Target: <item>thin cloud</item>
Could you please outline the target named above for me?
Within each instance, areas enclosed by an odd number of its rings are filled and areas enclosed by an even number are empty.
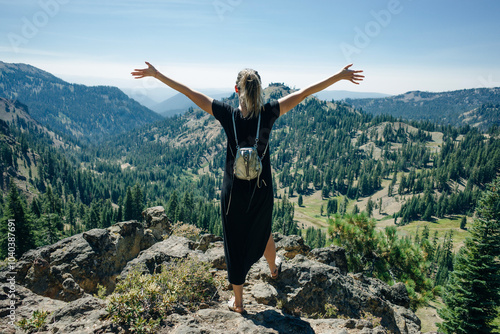
[[[38,49],[19,48],[15,48],[7,46],[0,46],[0,52],[2,53],[6,53],[18,55],[28,55],[43,56],[58,57],[63,58],[68,57],[72,57],[72,55],[67,53],[50,51]]]

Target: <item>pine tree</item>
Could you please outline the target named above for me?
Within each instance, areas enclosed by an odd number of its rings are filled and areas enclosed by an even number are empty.
[[[60,231],[58,230],[57,226],[60,222],[60,217],[56,214],[44,214],[41,218],[41,233],[39,241],[42,245],[50,245],[56,243],[60,239],[61,235]]]
[[[126,221],[134,219],[134,202],[132,192],[130,187],[127,188],[126,196],[124,202],[123,215],[123,219]]]
[[[327,217],[330,218],[330,215],[337,212],[337,206],[338,204],[336,199],[329,199],[327,205]]]
[[[115,214],[113,219],[115,223],[122,221],[123,215],[123,201],[121,195],[118,200],[118,210],[115,211]]]
[[[447,333],[463,334],[468,333],[491,333],[493,329],[492,321],[497,315],[497,308],[500,304],[500,263],[498,262],[500,238],[500,178],[497,178],[488,188],[479,203],[477,210],[477,218],[470,229],[470,237],[466,239],[465,245],[460,251],[456,260],[455,268],[445,289],[445,293],[443,297],[446,307],[438,312],[444,321],[439,328]]]
[[[440,250],[439,258],[437,260],[437,270],[434,282],[435,286],[440,285],[445,285],[448,279],[450,273],[453,269],[454,256],[452,251],[453,245],[453,230],[450,230],[445,234],[443,244]]]
[[[466,216],[463,216],[461,219],[460,225],[460,229],[461,229],[465,230],[466,228],[467,220]]]
[[[30,217],[27,213],[23,202],[20,196],[17,188],[14,182],[9,183],[9,193],[8,193],[4,209],[4,216],[0,223],[0,257],[2,258],[6,257],[8,248],[9,238],[9,231],[14,235],[15,251],[15,258],[19,258],[25,252],[35,247],[35,241],[32,232],[32,225]],[[9,229],[9,220],[13,223],[12,230]]]
[[[425,211],[421,219],[427,221],[431,221],[433,212],[433,206],[432,202],[430,203],[428,203]]]
[[[170,197],[168,202],[167,205],[167,216],[171,221],[176,222],[178,217],[178,204],[179,206],[178,194],[176,190],[174,190],[174,191]]]
[[[137,184],[133,189],[132,195],[133,197],[133,217],[132,219],[138,220],[142,220],[142,213],[144,204],[143,195],[143,194],[139,185]]]
[[[99,205],[94,201],[93,201],[88,211],[88,213],[86,221],[86,227],[88,230],[96,228],[102,228],[100,213],[100,209],[101,205]]]
[[[371,196],[368,200],[367,204],[366,211],[368,215],[368,217],[370,217],[372,216],[375,203],[373,202]]]

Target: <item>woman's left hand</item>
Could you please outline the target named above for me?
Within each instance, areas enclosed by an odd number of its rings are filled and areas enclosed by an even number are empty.
[[[363,81],[364,77],[365,76],[357,73],[363,73],[363,70],[352,70],[348,69],[354,64],[352,64],[345,66],[339,73],[341,79],[350,81],[355,84],[359,84],[360,81]]]

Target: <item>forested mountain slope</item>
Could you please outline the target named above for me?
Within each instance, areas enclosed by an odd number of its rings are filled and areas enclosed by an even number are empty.
[[[20,190],[30,198],[36,193],[33,186],[28,183],[36,177],[37,166],[43,162],[37,148],[42,146],[47,149],[56,149],[74,147],[72,143],[66,143],[63,138],[50,131],[33,119],[29,113],[27,107],[19,102],[0,98],[0,189],[6,190],[10,181],[14,182]],[[38,141],[38,147],[33,146]]]
[[[435,122],[439,124],[446,125],[460,126],[469,125],[477,127],[482,131],[486,131],[493,125],[500,126],[500,115],[499,111],[500,101],[500,87],[495,88],[485,88],[469,89],[438,93],[417,91],[412,91],[400,95],[382,98],[362,99],[346,99],[346,102],[358,108],[362,108],[366,112],[375,115],[389,114],[397,118],[401,118],[409,120],[418,120]]]
[[[116,87],[101,86],[91,87],[66,82],[44,71],[32,66],[24,64],[13,64],[0,62],[0,97],[17,100],[28,106],[32,117],[42,124],[58,132],[71,135],[83,140],[96,141],[115,134],[122,133],[137,127],[162,119],[162,117],[131,99]]]
[[[337,212],[365,211],[378,217],[393,216],[399,225],[417,219],[429,220],[454,214],[472,215],[478,194],[498,173],[500,166],[500,143],[497,132],[487,136],[470,127],[458,128],[440,126],[430,123],[402,122],[390,116],[373,116],[355,109],[348,104],[327,102],[311,97],[277,121],[272,135],[270,151],[277,199],[275,228],[286,234],[299,231],[293,214],[302,207],[292,207],[303,199],[317,198],[317,212],[303,213],[315,226],[325,226],[327,216]],[[222,180],[226,138],[222,129],[213,117],[199,110],[190,109],[185,114],[162,120],[112,137],[95,145],[68,145],[63,151],[55,146],[55,135],[42,135],[47,140],[39,140],[35,130],[24,131],[23,127],[5,128],[19,145],[4,145],[4,151],[18,158],[6,165],[3,174],[7,178],[7,169],[10,165],[27,179],[29,191],[38,196],[50,189],[61,202],[51,212],[65,222],[67,211],[79,207],[72,222],[75,231],[95,226],[105,226],[124,217],[140,216],[140,204],[165,204],[175,219],[196,224],[216,234],[220,233],[217,201]],[[282,84],[272,84],[265,89],[265,99],[276,99],[293,91]],[[32,165],[21,157],[27,147],[40,155],[42,164]],[[236,106],[237,98],[234,93],[226,102]],[[6,180],[2,189],[7,190]]]

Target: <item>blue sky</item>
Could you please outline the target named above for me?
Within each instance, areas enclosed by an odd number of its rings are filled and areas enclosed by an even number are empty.
[[[358,87],[345,81],[329,89],[397,94],[412,90],[443,91],[470,88],[500,86],[500,18],[500,0],[469,1],[459,0],[354,0],[348,1],[314,0],[305,1],[283,0],[135,0],[0,0],[0,60],[7,62],[23,62],[39,67],[68,81],[90,85],[112,85],[131,90],[137,94],[149,94],[157,100],[172,93],[168,88],[162,87],[154,80],[133,80],[130,73],[134,68],[142,68],[146,59],[167,75],[198,89],[232,89],[237,72],[246,66],[258,69],[265,86],[271,82],[283,82],[290,86],[300,88],[333,74],[352,61],[355,68],[365,70],[366,80]]]

